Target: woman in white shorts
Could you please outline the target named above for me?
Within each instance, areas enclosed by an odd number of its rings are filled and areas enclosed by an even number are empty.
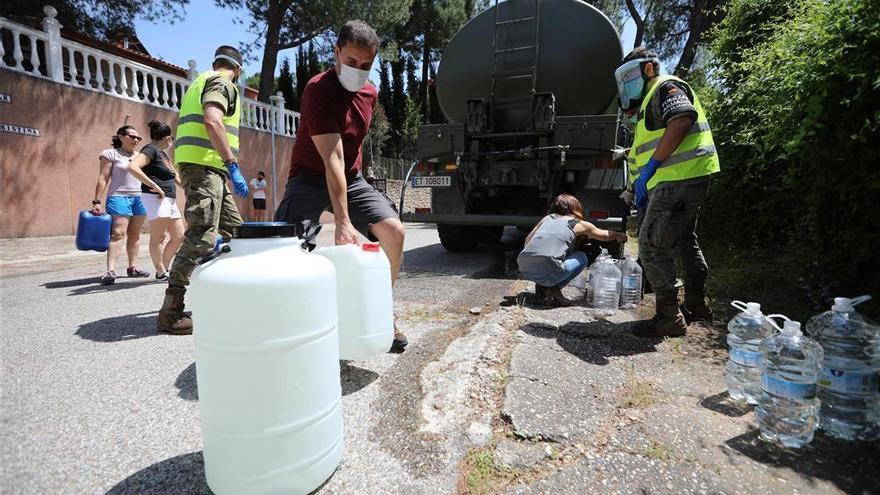
[[[132,175],[141,181],[141,198],[147,213],[147,218],[150,222],[150,236],[149,249],[151,258],[156,270],[156,280],[167,280],[169,268],[173,258],[183,241],[184,231],[184,223],[176,201],[176,187],[180,182],[175,169],[164,150],[168,148],[173,141],[171,129],[167,124],[153,120],[148,123],[150,130],[151,143],[144,146],[132,160],[129,169]],[[170,239],[165,243],[166,233],[170,233]]]

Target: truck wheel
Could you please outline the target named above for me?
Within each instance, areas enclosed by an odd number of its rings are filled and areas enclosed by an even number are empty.
[[[500,242],[504,232],[504,226],[484,226],[479,228],[479,241],[483,243],[490,244],[496,244]]]
[[[449,252],[466,252],[475,250],[479,241],[479,231],[474,226],[469,226],[442,224],[438,224],[437,229],[441,241],[441,245]]]

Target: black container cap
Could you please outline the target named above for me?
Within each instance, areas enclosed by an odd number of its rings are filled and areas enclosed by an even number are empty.
[[[233,228],[233,238],[240,239],[280,238],[293,237],[297,237],[297,226],[284,222],[246,222]]]

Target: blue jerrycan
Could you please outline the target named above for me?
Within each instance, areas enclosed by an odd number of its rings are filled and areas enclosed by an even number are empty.
[[[82,210],[79,216],[75,243],[78,250],[85,251],[90,250],[103,252],[108,249],[110,237],[112,219],[110,215],[105,213],[100,215],[95,215],[87,210]]]

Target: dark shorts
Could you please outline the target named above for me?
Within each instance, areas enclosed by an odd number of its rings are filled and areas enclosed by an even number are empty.
[[[275,220],[296,224],[306,220],[317,223],[322,212],[328,209],[331,205],[325,177],[301,172],[287,182],[284,196],[275,214]],[[364,236],[373,239],[369,234],[370,226],[389,218],[398,218],[398,213],[391,200],[371,186],[360,174],[348,181],[347,193],[348,209],[352,224]]]
[[[265,210],[266,208],[266,199],[264,198],[254,198],[252,199],[253,203],[253,208],[256,210]]]

